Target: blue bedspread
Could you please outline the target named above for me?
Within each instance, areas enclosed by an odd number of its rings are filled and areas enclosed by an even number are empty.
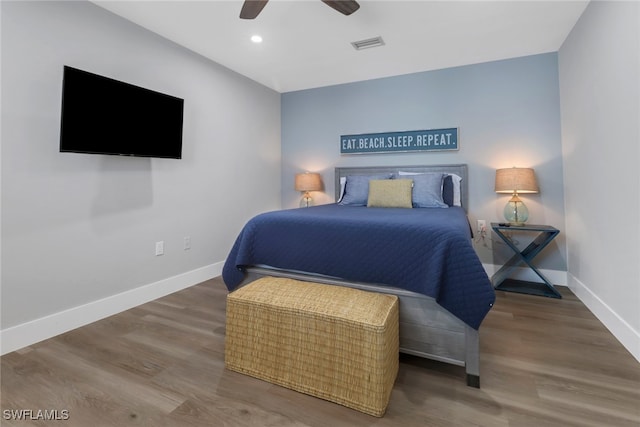
[[[402,288],[432,297],[443,307],[476,330],[496,300],[494,290],[471,244],[470,228],[464,211],[460,207],[406,209],[345,206],[330,204],[301,209],[282,210],[260,214],[249,221],[239,235],[226,261],[223,271],[223,280],[230,291],[236,288],[244,278],[243,266],[260,265],[326,275],[353,281],[381,284]]]

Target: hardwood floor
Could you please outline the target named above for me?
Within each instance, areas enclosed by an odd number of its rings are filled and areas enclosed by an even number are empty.
[[[225,300],[227,292],[219,277],[185,290],[1,357],[1,426],[319,426],[537,426],[640,426],[640,365],[567,288],[560,288],[563,300],[499,292],[496,304],[481,327],[481,390],[465,386],[463,368],[404,355],[386,415],[380,419],[224,369]],[[10,419],[20,410],[33,410],[26,418],[51,415],[69,419],[54,421]]]

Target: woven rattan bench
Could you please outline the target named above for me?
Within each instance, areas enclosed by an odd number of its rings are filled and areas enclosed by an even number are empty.
[[[227,316],[225,350],[225,365],[229,369],[301,392],[346,406],[374,416],[384,416],[398,371],[399,355],[398,320],[398,301],[396,296],[363,291],[350,288],[299,281],[285,278],[264,277],[229,294],[227,298]]]

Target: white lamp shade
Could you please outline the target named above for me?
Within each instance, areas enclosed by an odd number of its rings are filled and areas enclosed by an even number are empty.
[[[530,168],[514,168],[497,169],[495,177],[495,192],[500,193],[508,193],[512,194],[521,193],[538,193],[539,189],[535,175],[534,170]]]
[[[302,173],[296,174],[295,179],[295,190],[303,192],[310,191],[320,191],[322,188],[322,183],[320,175],[317,173],[308,173]]]

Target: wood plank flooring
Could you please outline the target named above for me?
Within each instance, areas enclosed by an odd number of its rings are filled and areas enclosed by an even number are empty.
[[[640,365],[567,288],[558,288],[564,296],[562,300],[499,292],[496,304],[481,327],[481,389],[466,387],[462,368],[401,354],[400,370],[385,417],[377,418],[224,369],[225,300],[227,292],[219,277],[190,288],[7,355],[1,357],[1,426],[186,426],[357,426],[536,426],[640,426]],[[57,411],[61,419],[68,410],[68,420],[12,420],[10,411],[33,410],[26,418],[37,418],[38,410]]]

